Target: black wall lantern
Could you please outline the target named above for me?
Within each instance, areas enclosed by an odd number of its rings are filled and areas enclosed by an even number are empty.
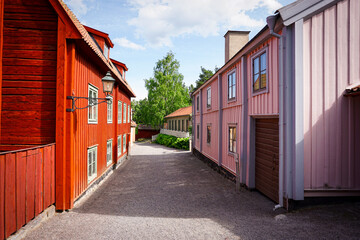
[[[72,108],[70,109],[66,109],[67,112],[73,112],[77,109],[84,109],[105,102],[111,102],[112,100],[110,94],[112,94],[115,82],[115,80],[111,75],[110,71],[108,71],[106,75],[102,78],[103,90],[106,96],[105,98],[99,98],[85,97],[71,96],[67,96],[67,99],[71,99],[72,101]],[[89,104],[85,107],[80,108],[76,106],[76,101],[79,99],[84,99],[88,100]],[[104,100],[99,102],[98,100]]]

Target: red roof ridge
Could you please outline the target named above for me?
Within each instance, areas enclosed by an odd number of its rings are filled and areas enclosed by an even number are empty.
[[[175,117],[182,116],[191,115],[192,111],[192,107],[191,105],[189,106],[180,108],[166,116],[163,118]]]
[[[57,0],[60,4],[81,35],[83,40],[87,43],[87,44],[96,54],[105,64],[111,71],[113,75],[114,75],[118,78],[120,82],[122,82],[134,97],[136,96],[131,88],[124,80],[118,72],[110,63],[110,61],[106,59],[102,52],[99,49],[93,39],[85,28],[70,9],[63,1],[64,0]]]

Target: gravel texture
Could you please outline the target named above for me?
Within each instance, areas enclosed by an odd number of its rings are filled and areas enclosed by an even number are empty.
[[[275,204],[265,197],[257,192],[244,190],[236,192],[234,183],[224,178],[195,157],[189,152],[167,148],[163,146],[149,143],[135,143],[132,149],[131,159],[117,169],[106,181],[103,185],[84,202],[70,211],[58,214],[27,235],[26,239],[183,239],[339,239],[360,238],[360,202],[329,205],[318,205],[287,213],[282,209],[272,210]]]

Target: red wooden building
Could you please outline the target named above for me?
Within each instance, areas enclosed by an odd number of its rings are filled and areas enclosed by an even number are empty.
[[[97,182],[127,156],[128,144],[130,137],[130,111],[131,98],[136,96],[125,79],[126,65],[110,58],[110,50],[114,45],[106,33],[82,25],[75,16],[61,0],[0,0],[0,76],[0,225],[0,239],[6,238],[49,206],[55,204],[57,210],[64,210],[72,208],[75,201],[90,187]],[[102,83],[102,79],[108,71],[115,80],[114,90],[111,95],[112,101],[84,108],[89,104],[88,99],[81,98],[76,101],[76,110],[70,113],[66,110],[72,108],[72,101],[69,96],[100,98],[105,98]]]

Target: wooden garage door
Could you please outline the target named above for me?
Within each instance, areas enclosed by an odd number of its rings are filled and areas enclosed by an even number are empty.
[[[278,119],[257,119],[256,122],[255,149],[256,153],[255,154],[255,187],[261,192],[277,203],[279,202],[279,136],[279,132]]]

